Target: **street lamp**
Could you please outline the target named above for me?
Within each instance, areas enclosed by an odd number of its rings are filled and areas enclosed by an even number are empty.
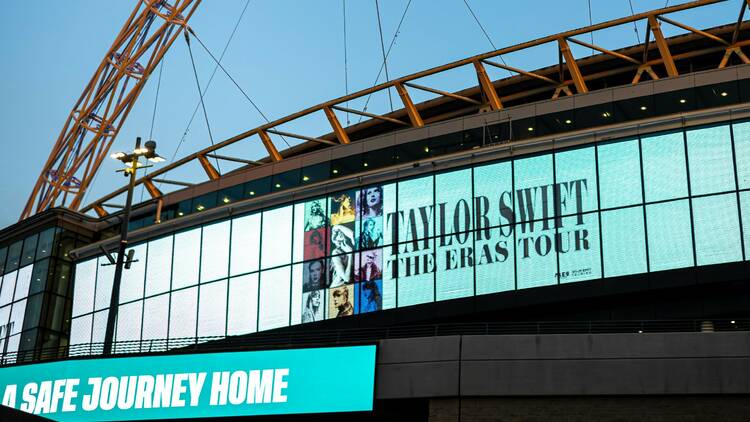
[[[118,171],[123,171],[124,176],[129,177],[126,203],[124,208],[121,226],[120,239],[116,261],[107,253],[110,264],[115,264],[115,273],[112,288],[109,312],[105,334],[103,355],[111,355],[115,323],[117,317],[120,288],[126,248],[128,243],[127,239],[133,193],[136,179],[136,173],[139,168],[146,168],[152,166],[142,164],[139,159],[143,157],[154,163],[166,161],[155,152],[156,144],[153,140],[147,141],[141,148],[141,138],[137,136],[135,148],[132,153],[118,152],[111,154],[111,158],[119,160],[128,166]],[[129,268],[133,258],[131,253],[125,266]]]

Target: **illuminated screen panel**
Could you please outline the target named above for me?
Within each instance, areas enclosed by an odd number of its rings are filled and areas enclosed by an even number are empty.
[[[95,281],[96,283],[97,259],[95,258],[77,264],[76,269],[73,293],[73,301],[72,316],[75,317],[84,314],[93,312]]]
[[[197,228],[191,230],[179,233],[174,236],[174,250],[172,280],[172,290],[177,289],[197,284],[199,276],[201,237],[201,228]]]
[[[642,206],[633,207],[601,212],[603,261],[605,277],[611,277],[642,273],[647,272],[647,265],[645,231],[643,210]]]
[[[474,169],[474,207],[476,218],[476,228],[495,227],[502,225],[513,224],[514,199],[512,181],[512,161],[507,161],[476,167]]]
[[[514,173],[516,213],[516,222],[518,223],[549,218],[554,215],[553,186],[553,159],[551,154],[547,154],[516,160],[514,164]]]
[[[557,235],[557,249],[559,257],[559,277],[560,283],[568,283],[601,278],[601,260],[599,222],[599,214],[594,212],[585,214],[563,217]]]
[[[735,190],[734,169],[732,165],[732,147],[730,129],[727,125],[718,126],[686,131],[687,140],[691,195],[700,195]]]
[[[382,186],[383,196],[383,222],[384,228],[383,233],[384,241],[384,245],[391,245],[397,242],[396,235],[393,229],[397,227],[396,223],[397,219],[396,215],[397,197],[397,184],[391,183]]]
[[[742,123],[736,123],[732,124],[732,131],[734,142],[735,160],[737,172],[738,189],[745,189],[750,188],[750,122],[744,122]]]
[[[750,192],[740,192],[739,194],[741,209],[741,219],[744,243],[745,253],[745,259],[749,259],[747,258],[750,257]]]
[[[221,222],[209,225],[203,227],[200,279],[201,283],[209,282],[227,277],[229,261],[230,221]]]
[[[148,246],[145,291],[145,296],[152,296],[164,293],[170,290],[172,263],[172,252],[173,236],[163,237],[149,242]]]
[[[688,199],[648,205],[646,210],[650,271],[657,271],[685,267],[694,265],[693,254],[692,233],[689,203]]]
[[[737,198],[735,193],[695,198],[692,200],[693,212],[693,219],[695,226],[695,240],[697,265],[706,265],[738,261],[742,261],[742,255]]]
[[[645,186],[645,198],[647,202],[660,201],[688,196],[686,163],[684,159],[685,155],[683,132],[667,134],[643,137],[641,142],[643,165],[643,175]]]
[[[401,243],[418,239],[423,239],[434,235],[433,187],[433,175],[422,177],[403,181],[398,183],[398,210],[403,213],[403,219],[399,221],[398,234],[398,242]]]
[[[425,239],[399,245],[398,264],[398,274],[397,293],[398,307],[415,305],[434,301],[434,286],[435,280],[434,276],[436,263],[434,249],[434,239]]]
[[[120,304],[143,298],[145,278],[146,258],[146,244],[142,244],[131,248],[134,250],[133,259],[130,269],[124,269],[122,274],[120,295],[119,300]],[[124,256],[128,256],[129,249]]]
[[[232,220],[230,271],[231,276],[257,271],[259,269],[260,249],[260,231],[261,213],[250,215]]]
[[[377,248],[382,247],[385,243],[384,234],[386,214],[385,213],[385,202],[384,189],[380,186],[369,186],[358,191],[356,201],[355,242],[355,248],[360,250]]]
[[[556,215],[569,215],[596,210],[598,208],[597,189],[596,156],[595,147],[579,148],[562,152],[556,153],[555,158],[556,179],[555,192],[555,200]]]
[[[196,324],[198,301],[198,287],[193,287],[173,292],[172,291],[171,298],[169,325],[169,339],[179,339],[194,338],[196,335]]]
[[[185,419],[210,417],[372,411],[374,398],[376,345],[240,352],[187,354],[76,360],[25,365],[0,369],[0,388],[8,406],[59,421],[82,421]],[[37,391],[46,383],[57,385],[61,394],[54,406],[44,405],[46,393]],[[342,389],[342,378],[345,374],[345,394],[330,394]],[[134,393],[137,385],[146,386]],[[118,391],[122,394],[103,394]]]
[[[229,294],[227,324],[227,335],[238,335],[250,333],[257,331],[258,304],[258,273],[231,278],[229,281]]]
[[[290,266],[279,268],[262,272],[260,274],[260,292],[259,309],[258,330],[260,331],[287,326],[289,325],[290,311]]]
[[[397,307],[397,282],[398,276],[397,272],[398,268],[397,263],[398,262],[397,247],[389,246],[382,249],[383,268],[382,279],[382,309],[392,309]]]
[[[465,169],[451,172],[436,174],[435,179],[435,207],[437,230],[437,236],[473,230],[474,226],[473,222],[472,187],[472,169]]]
[[[304,273],[302,264],[297,264],[292,267],[291,301],[290,307],[290,325],[296,325],[302,323],[303,299],[303,277]]]
[[[287,264],[291,261],[293,210],[293,206],[287,206],[263,212],[261,254],[261,268],[265,269]]]
[[[514,237],[512,225],[488,229],[483,229],[475,232],[475,252],[476,294],[479,295],[511,290],[515,290],[515,272]]]
[[[226,330],[227,302],[227,280],[223,280],[200,285],[198,308],[198,337],[224,337]]]
[[[639,143],[638,139],[629,140],[600,144],[597,147],[599,175],[600,199],[602,208],[613,208],[643,203],[642,195],[641,174]]]
[[[516,235],[517,288],[520,289],[557,284],[557,259],[555,251],[555,228],[553,219],[545,220],[515,225]]]
[[[472,232],[465,232],[442,236],[435,239],[436,249],[436,300],[438,301],[471,296],[474,295],[474,237]]]

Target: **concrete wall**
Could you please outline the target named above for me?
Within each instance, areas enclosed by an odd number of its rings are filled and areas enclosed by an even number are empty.
[[[542,396],[665,395],[750,394],[750,332],[718,332],[711,333],[579,334],[551,335],[458,336],[427,338],[382,340],[379,345],[376,381],[376,399],[453,397]]]

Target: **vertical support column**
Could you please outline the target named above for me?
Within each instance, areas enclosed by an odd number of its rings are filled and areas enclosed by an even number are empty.
[[[413,126],[418,127],[423,127],[424,125],[423,121],[419,113],[410,97],[408,92],[406,88],[402,83],[396,82],[394,85],[402,101],[407,112],[411,122]]]
[[[218,172],[204,155],[198,155],[198,159],[201,165],[207,174],[210,180],[217,180],[220,176],[219,172]]]
[[[481,88],[492,110],[499,110],[503,108],[500,98],[492,82],[488,76],[484,67],[479,61],[475,61],[474,64],[479,82]]]
[[[270,137],[267,132],[263,130],[259,130],[258,134],[263,144],[272,160],[272,161],[277,162],[283,160],[280,154],[274,145]]]
[[[579,68],[567,42],[564,38],[559,38],[558,41],[560,52],[564,58],[569,72],[576,88],[577,93],[587,93],[588,90]]]
[[[667,42],[664,37],[658,21],[655,16],[651,15],[648,19],[650,29],[653,34],[662,59],[668,75],[670,77],[679,76],[678,72],[672,56],[669,50]]]
[[[350,142],[348,135],[340,123],[337,117],[334,112],[330,107],[326,106],[327,107],[323,107],[324,113],[325,113],[340,144],[349,144]]]
[[[152,198],[157,198],[162,196],[163,195],[161,191],[155,186],[152,180],[148,179],[144,180],[144,185],[147,191],[148,191]]]

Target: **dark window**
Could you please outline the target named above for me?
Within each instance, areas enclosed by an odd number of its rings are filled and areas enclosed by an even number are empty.
[[[395,145],[394,147],[390,147],[366,152],[362,155],[362,165],[364,169],[369,170],[387,167],[395,164],[395,156],[397,152]]]
[[[406,143],[398,145],[394,161],[401,163],[410,162],[431,157],[432,153],[430,147],[431,140],[428,139],[424,140]]]
[[[573,110],[547,114],[537,117],[538,129],[539,135],[545,135],[558,133],[575,129],[575,122]]]
[[[730,82],[698,87],[695,88],[696,94],[697,108],[717,107],[739,103],[739,94],[736,80]]]
[[[22,250],[22,241],[19,241],[12,244],[8,249],[8,254],[6,266],[6,272],[10,272],[15,270],[19,268],[20,259]]]
[[[192,200],[184,200],[186,201],[182,201],[177,204],[177,216],[179,217],[193,213],[192,212]]]
[[[615,119],[618,122],[623,122],[652,117],[655,114],[653,98],[650,96],[644,96],[644,97],[622,100],[618,101],[614,103]]]
[[[686,89],[654,95],[654,101],[655,115],[663,115],[676,113],[694,110],[696,106],[695,93],[693,89]]]
[[[739,88],[739,92],[740,98],[742,102],[750,102],[750,79],[743,79],[738,82]]]
[[[217,192],[212,192],[199,196],[193,199],[192,203],[192,207],[194,212],[199,212],[215,207],[217,203]]]
[[[272,189],[275,191],[284,190],[292,188],[299,186],[301,177],[301,169],[295,169],[288,171],[273,175],[272,180]]]
[[[615,121],[614,111],[611,103],[602,104],[580,108],[575,111],[575,120],[577,129],[581,129],[600,126],[614,123]]]
[[[9,248],[3,248],[1,249],[0,250],[0,275],[4,274],[5,272],[6,265],[5,265],[8,249]]]
[[[32,271],[30,287],[29,292],[29,296],[39,292],[43,291],[45,288],[48,276],[50,257],[36,262],[34,266]]]
[[[482,146],[488,143],[489,135],[485,127],[480,128],[476,128],[463,131],[461,141],[455,148],[456,151],[468,150],[473,148]],[[435,152],[433,155],[437,155]]]
[[[54,277],[51,278],[52,282],[50,286],[50,291],[54,292],[63,296],[67,294],[68,288],[70,281],[71,267],[70,263],[60,260],[56,261]]]
[[[531,117],[533,118],[529,118],[514,120],[511,123],[511,131],[510,138],[513,140],[519,140],[531,138],[537,135],[537,131],[535,118]]]
[[[38,245],[37,243],[36,259],[39,259],[47,257],[51,255],[54,242],[55,227],[52,227],[40,233],[39,238]]]
[[[436,156],[450,153],[466,149],[464,148],[465,140],[481,137],[481,128],[477,128],[473,134],[467,132],[459,132],[438,136],[430,139],[428,146],[429,146],[429,152],[431,156]],[[481,139],[479,141],[481,144]]]
[[[268,194],[270,192],[271,180],[271,176],[265,177],[247,182],[244,185],[244,198],[253,198],[262,195]]]
[[[340,158],[332,161],[331,164],[331,178],[336,178],[361,172],[362,170],[362,155],[355,155],[353,156]]]
[[[329,179],[330,175],[330,162],[323,162],[315,165],[307,166],[302,169],[302,176],[301,180],[302,184],[307,184],[324,181]]]
[[[487,144],[501,143],[510,141],[510,123],[501,123],[498,124],[487,126],[488,141]]]
[[[29,297],[27,301],[23,325],[23,331],[29,330],[38,326],[40,318],[42,311],[43,300],[44,294],[37,294]]]
[[[219,191],[219,205],[235,202],[242,199],[243,193],[243,185],[239,184]]]

